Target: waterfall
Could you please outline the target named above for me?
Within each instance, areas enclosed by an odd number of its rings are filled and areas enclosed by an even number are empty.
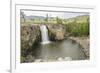
[[[48,30],[46,26],[45,25],[41,25],[40,28],[42,40],[42,44],[45,44],[50,43],[48,35]]]

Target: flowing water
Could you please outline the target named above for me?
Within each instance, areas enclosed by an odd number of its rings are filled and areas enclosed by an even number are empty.
[[[41,25],[40,27],[42,40],[42,44],[36,45],[36,47],[33,47],[33,51],[34,53],[35,59],[40,59],[48,61],[49,60],[62,60],[62,58],[66,59],[69,60],[67,59],[74,60],[82,60],[86,59],[86,58],[82,50],[82,49],[78,43],[71,41],[73,40],[67,39],[61,41],[57,41],[49,43],[50,41],[49,40],[47,27],[45,25]]]
[[[48,30],[46,26],[45,25],[41,25],[40,28],[42,40],[42,44],[46,44],[50,42],[49,39],[48,34]]]
[[[72,59],[73,60],[82,60],[86,59],[86,58],[80,46],[80,45],[75,42],[73,42],[73,41],[69,39],[66,39],[62,41],[58,41],[43,45],[44,44],[41,44],[35,48],[35,51],[34,49],[36,59],[41,59],[45,60],[52,59],[58,59],[60,57],[64,58],[67,57]]]

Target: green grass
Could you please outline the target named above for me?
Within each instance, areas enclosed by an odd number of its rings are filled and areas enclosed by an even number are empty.
[[[29,20],[25,20],[25,23],[22,18],[21,20],[21,24],[28,25],[32,25],[45,24],[59,24],[57,25],[61,24],[66,26],[66,32],[70,33],[74,36],[88,36],[89,34],[89,16],[79,16],[77,17],[76,17],[68,19],[62,19],[58,17],[56,17],[52,19],[51,20],[46,18],[47,19],[42,20],[44,19],[39,19]]]

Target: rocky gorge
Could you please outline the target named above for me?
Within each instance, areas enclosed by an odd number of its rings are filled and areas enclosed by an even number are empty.
[[[41,34],[39,26],[41,25],[32,25],[30,26],[21,26],[21,45],[22,43],[21,47],[22,49],[26,49],[31,48],[31,47],[33,44],[41,41]],[[48,31],[49,29],[49,35],[48,33],[50,40],[54,41],[52,40],[63,40],[65,37],[65,31],[64,26],[60,25],[47,25]]]
[[[33,53],[31,52],[32,50],[32,46],[33,46],[40,43],[41,41],[41,36],[40,27],[39,26],[41,25],[36,25],[24,26],[26,25],[23,26],[22,24],[21,29],[21,51],[22,59],[21,57],[22,61],[24,61],[24,57],[31,57],[29,56]],[[46,25],[49,31],[49,35],[48,33],[50,40],[54,41],[55,40],[63,40],[64,38],[65,33],[64,26],[61,25],[57,26],[59,25]]]
[[[33,51],[33,49],[36,49],[32,47],[36,47],[36,44],[38,47],[38,43],[39,45],[42,39],[41,40],[41,35],[40,26],[42,25],[32,25],[24,26],[26,25],[21,25],[21,62],[31,62],[35,61],[34,53],[35,54]],[[49,39],[52,41],[60,41],[66,39],[64,38],[69,38],[69,36],[66,37],[66,32],[67,34],[65,26],[61,24],[62,25],[58,24],[60,25],[54,24],[56,25],[52,24],[49,24],[47,25],[46,26],[48,30]],[[89,44],[88,46],[89,42],[88,41],[85,45],[83,42],[85,41],[79,41],[79,39],[74,39],[70,37],[70,39],[75,40],[75,42],[79,43],[83,48],[83,50],[84,52],[88,59],[89,57]]]

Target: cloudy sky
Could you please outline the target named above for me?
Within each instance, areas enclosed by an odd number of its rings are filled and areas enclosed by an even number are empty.
[[[57,17],[57,15],[60,19],[61,18],[65,19],[75,17],[81,15],[90,15],[87,13],[82,13],[70,12],[52,12],[40,11],[28,11],[22,10],[22,13],[23,11],[26,16],[32,16],[30,15],[35,16],[42,16],[46,17],[47,13],[49,17]]]

